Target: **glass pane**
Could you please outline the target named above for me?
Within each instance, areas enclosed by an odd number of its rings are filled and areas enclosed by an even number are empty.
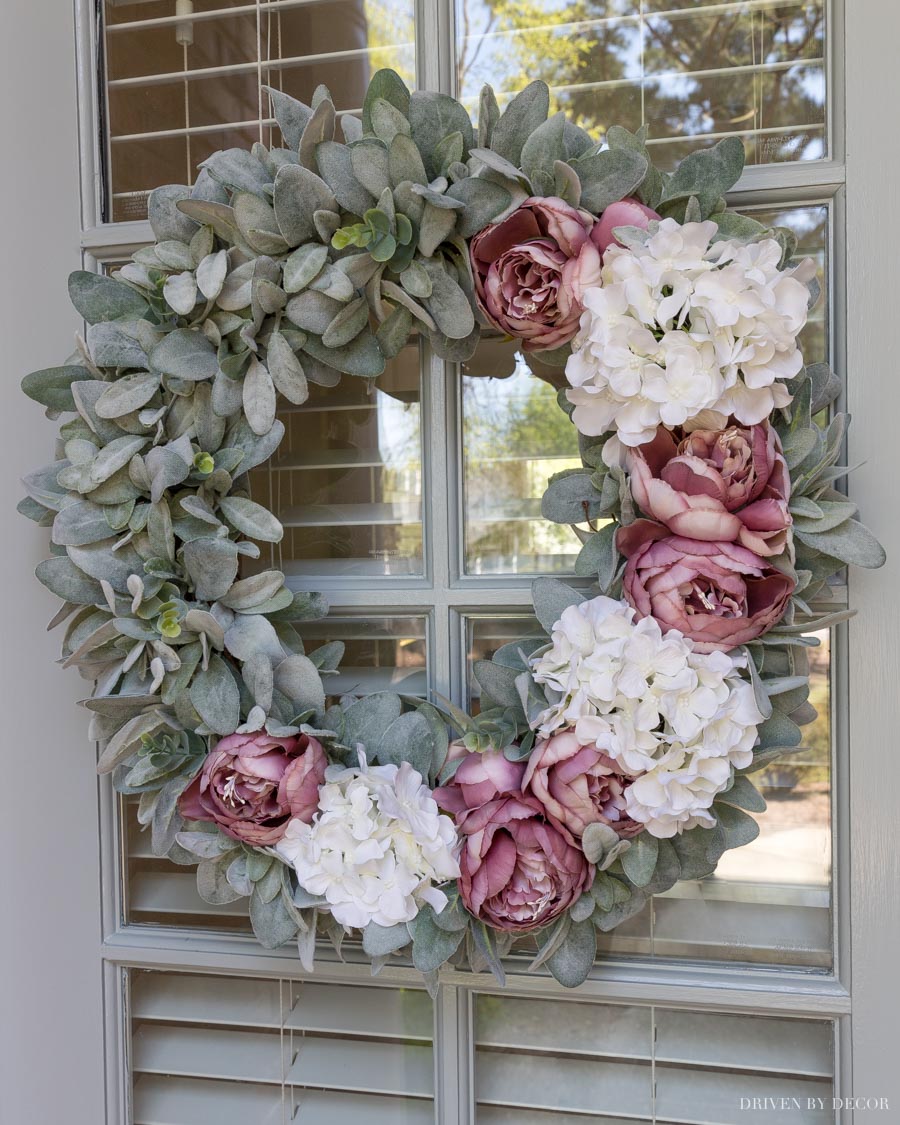
[[[333,699],[345,693],[361,694],[385,689],[423,697],[427,691],[427,616],[419,615],[367,617],[338,615],[319,622],[304,623],[301,632],[308,653],[327,641],[342,640],[347,648],[339,673],[325,678],[326,688]],[[132,923],[218,930],[250,931],[247,899],[215,907],[202,900],[196,890],[195,866],[177,866],[168,859],[152,855],[149,829],[143,831],[136,818],[138,798],[121,798],[122,833],[125,862],[124,895],[124,918]]]
[[[570,571],[580,548],[576,534],[566,526],[550,524],[541,517],[540,500],[551,474],[580,465],[576,433],[565,413],[558,408],[555,389],[533,375],[525,358],[506,344],[504,353],[496,357],[497,341],[486,340],[463,373],[475,370],[481,377],[498,371],[502,378],[476,377],[462,379],[465,519],[465,568],[468,574],[520,574]]]
[[[279,416],[285,422],[286,434],[274,458],[250,474],[253,495],[278,515],[286,532],[278,547],[264,549],[262,562],[279,567],[287,576],[372,577],[422,574],[422,455],[419,358],[418,348],[410,345],[393,360],[374,388],[366,380],[345,376],[338,388],[311,387],[310,399],[301,407],[292,407],[282,400]]]
[[[549,6],[536,0],[457,0],[457,85],[462,98],[476,108],[481,84],[491,82],[503,102],[532,79],[541,78],[552,88],[551,111],[561,108],[596,136],[615,123],[634,131],[646,122],[658,165],[669,168],[689,152],[732,134],[744,138],[750,163],[821,159],[826,156],[825,0],[754,2],[743,0],[686,3],[680,0],[559,0]]]
[[[476,1125],[584,1125],[597,1121],[596,1108],[602,1106],[602,1122],[647,1121],[714,1121],[723,1125],[764,1122],[821,1124],[833,1120],[834,1026],[828,1021],[786,1019],[607,1004],[568,1002],[564,1020],[560,1020],[555,1001],[476,995],[474,1020]]]
[[[345,653],[338,674],[326,678],[325,687],[333,699],[345,694],[361,695],[381,691],[390,691],[425,697],[427,693],[427,617],[397,617],[363,618],[344,616],[332,616],[323,621],[302,625],[301,632],[308,652],[329,641],[342,641],[345,645]]]
[[[129,1060],[131,1065],[133,1125],[215,1122],[219,1125],[279,1125],[283,1122],[390,1122],[394,1125],[421,1125],[434,1122],[433,1004],[424,990],[331,984],[287,979],[133,970],[128,975]]]
[[[714,874],[702,880],[679,882],[667,893],[655,896],[644,911],[605,934],[598,934],[599,955],[625,955],[762,963],[825,969],[832,965],[831,918],[831,681],[830,638],[827,630],[817,634],[820,646],[810,649],[811,685],[810,700],[819,713],[815,722],[803,728],[803,750],[761,771],[753,777],[768,802],[768,811],[757,817],[761,835],[747,846],[726,852]],[[541,632],[536,619],[525,616],[473,616],[467,617],[469,703],[477,711],[479,690],[472,674],[473,664],[510,641]]]
[[[411,85],[415,79],[413,0],[332,0],[313,4],[305,0],[268,0],[255,5],[237,0],[194,0],[192,18],[177,18],[172,0],[106,0],[104,12],[110,158],[111,221],[144,218],[149,189],[170,182],[192,183],[197,165],[214,151],[231,146],[249,147],[255,140],[281,142],[269,116],[268,96],[260,92],[261,85],[273,86],[308,103],[320,82],[331,88],[338,110],[359,110],[371,73],[384,66],[395,68]]]

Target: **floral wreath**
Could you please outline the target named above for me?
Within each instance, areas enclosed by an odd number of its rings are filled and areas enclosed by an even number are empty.
[[[743,145],[734,137],[688,156],[671,175],[653,168],[641,133],[610,127],[603,148],[561,113],[548,117],[549,88],[535,81],[500,110],[490,86],[481,94],[477,130],[461,104],[444,94],[409,91],[394,71],[377,72],[361,116],[338,115],[322,86],[309,106],[270,90],[285,147],[221,150],[205,161],[194,187],[167,185],[150,194],[149,216],[156,240],[110,277],[78,271],[69,278],[70,298],[88,326],[67,364],[27,375],[22,388],[61,422],[57,461],[26,477],[21,512],[52,531],[52,550],[36,577],[65,602],[51,624],[67,623],[61,656],[92,683],[90,733],[119,792],[135,796],[155,854],[196,866],[199,895],[218,905],[247,896],[254,933],[267,949],[295,939],[309,971],[320,926],[339,948],[345,932],[358,931],[375,970],[406,947],[432,988],[445,961],[503,975],[502,958],[521,939],[563,986],[581,984],[596,959],[596,930],[609,931],[677,881],[710,875],[724,851],[754,839],[765,803],[749,775],[801,743],[800,726],[812,720],[805,635],[848,617],[843,611],[816,618],[810,607],[845,564],[879,567],[884,552],[836,485],[846,416],[822,421],[840,386],[825,364],[805,366],[796,341],[817,294],[811,262],[794,261],[795,236],[726,209],[725,195],[743,171]],[[250,497],[247,472],[272,457],[284,434],[276,396],[302,406],[310,382],[333,388],[343,375],[374,381],[415,332],[448,362],[467,360],[486,331],[512,338],[564,382],[558,400],[578,431],[583,467],[553,476],[541,504],[545,519],[574,526],[583,544],[575,573],[598,581],[595,597],[549,577],[534,582],[534,611],[547,636],[506,645],[475,668],[483,709],[473,718],[449,703],[382,692],[330,702],[324,682],[343,656],[339,641],[306,652],[296,627],[328,611],[320,595],[289,590],[280,571],[243,568],[283,534],[278,518]]]

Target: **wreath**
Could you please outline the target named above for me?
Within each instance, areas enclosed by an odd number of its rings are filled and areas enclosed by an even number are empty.
[[[377,72],[360,118],[338,114],[322,86],[309,106],[270,90],[284,147],[222,150],[205,161],[194,186],[161,186],[148,199],[154,242],[111,276],[73,272],[68,292],[88,327],[65,365],[27,375],[22,388],[61,422],[57,461],[26,477],[21,512],[52,532],[51,554],[36,575],[64,603],[51,624],[66,623],[61,656],[91,683],[91,733],[119,792],[135,796],[155,854],[196,866],[199,894],[212,904],[248,897],[253,930],[267,949],[297,939],[302,965],[311,971],[317,931],[326,930],[339,950],[344,933],[358,930],[375,969],[405,949],[432,986],[447,961],[503,976],[502,959],[520,940],[563,986],[582,983],[596,958],[596,940],[677,881],[710,875],[724,851],[754,839],[765,803],[750,775],[795,747],[815,713],[808,700],[807,635],[849,615],[812,613],[843,565],[880,566],[884,553],[837,484],[846,416],[828,413],[840,383],[824,364],[805,366],[796,340],[816,295],[813,264],[794,260],[795,236],[726,209],[725,195],[743,171],[743,146],[735,137],[690,155],[670,175],[654,168],[642,134],[611,126],[602,147],[561,113],[550,116],[548,86],[534,81],[501,111],[490,86],[481,93],[477,130],[463,106],[444,94],[409,91],[394,71]],[[476,668],[482,711],[473,718],[449,703],[382,692],[330,701],[325,683],[343,656],[339,641],[306,652],[297,627],[328,611],[320,595],[289,590],[280,572],[251,565],[283,532],[277,517],[249,496],[248,472],[274,455],[284,433],[276,397],[302,407],[310,382],[333,388],[344,375],[374,381],[414,333],[449,363],[467,360],[484,332],[510,337],[563,387],[558,400],[578,431],[583,467],[553,476],[541,503],[546,519],[574,526],[582,542],[575,573],[598,584],[586,594],[555,578],[534,582],[534,611],[547,636],[506,645]]]

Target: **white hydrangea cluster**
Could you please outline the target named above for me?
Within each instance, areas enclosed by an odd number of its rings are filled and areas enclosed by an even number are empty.
[[[459,877],[456,833],[452,820],[441,812],[419,773],[410,764],[369,766],[361,752],[359,768],[330,767],[320,791],[319,811],[310,825],[294,818],[275,849],[295,868],[300,886],[312,895],[324,896],[334,918],[347,929],[365,927],[371,922],[387,927],[411,921],[425,902],[439,912],[447,905],[446,895],[435,885]]]
[[[600,435],[615,428],[624,444],[635,447],[652,439],[659,424],[678,427],[700,417],[707,428],[723,428],[730,414],[746,425],[757,424],[791,399],[782,381],[798,374],[803,362],[796,338],[806,322],[809,294],[806,284],[815,274],[811,259],[790,270],[778,270],[782,247],[772,238],[745,245],[731,240],[711,241],[718,229],[714,221],[682,224],[664,218],[643,244],[609,247],[604,256],[600,287],[586,290],[580,331],[566,367],[569,401],[575,405],[573,420],[581,434]]]
[[[745,659],[717,651],[707,654],[695,652],[692,641],[673,629],[664,634],[653,617],[634,621],[635,611],[624,603],[602,596],[568,607],[552,630],[551,646],[533,661],[534,679],[544,687],[551,705],[538,716],[537,729],[544,738],[564,728],[572,728],[582,743],[595,745],[616,761],[623,773],[635,780],[625,790],[628,816],[645,824],[651,835],[665,838],[700,824],[710,827],[715,823],[708,810],[716,794],[728,786],[732,769],[749,765],[761,716],[750,683],[738,675]]]

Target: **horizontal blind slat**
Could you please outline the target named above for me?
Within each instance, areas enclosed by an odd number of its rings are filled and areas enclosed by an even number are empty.
[[[244,1084],[148,1075],[141,1075],[133,1086],[133,1125],[283,1125],[281,1091],[273,1092],[271,1088]]]
[[[352,1123],[363,1125],[434,1125],[434,1106],[430,1101],[352,1094],[342,1094],[312,1091],[293,1091],[297,1105],[293,1119],[293,1125],[342,1125]]]

